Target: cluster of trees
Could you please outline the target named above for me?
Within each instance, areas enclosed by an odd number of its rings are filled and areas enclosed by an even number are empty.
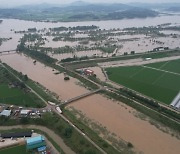
[[[63,59],[62,58],[61,62],[67,62],[78,61],[85,60],[89,59],[88,56],[85,56],[81,57],[76,57]]]
[[[44,40],[41,35],[37,34],[33,34],[29,33],[30,34],[24,34],[23,39],[22,37],[21,42],[25,42],[23,43],[28,42],[42,41]]]
[[[116,46],[110,46],[106,47],[98,47],[98,49],[106,53],[113,53],[113,52],[116,48]]]
[[[94,25],[90,25],[92,26],[82,26],[68,27],[69,28],[65,27],[61,26],[61,27],[50,28],[51,31],[56,31],[54,32],[61,31],[79,31],[77,30],[81,31],[92,30],[98,29],[98,27]]]
[[[2,83],[11,84],[17,88],[25,90],[26,88],[27,90],[27,88],[24,83],[26,81],[28,80],[28,76],[27,75],[23,75],[21,72],[21,78],[22,78],[24,82],[20,82],[19,80],[18,80],[13,76],[5,69],[4,68],[0,68],[0,83]]]
[[[0,38],[0,46],[1,46],[3,42],[13,39],[11,37],[9,38]]]
[[[43,61],[43,62],[51,64],[56,62],[56,60],[50,57],[44,53],[36,50],[26,48],[23,43],[23,42],[19,44],[17,48],[17,51],[22,52],[34,58],[40,60],[38,61]]]
[[[36,32],[38,30],[35,28],[28,28],[28,32]]]

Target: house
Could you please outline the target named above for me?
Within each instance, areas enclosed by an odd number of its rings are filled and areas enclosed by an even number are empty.
[[[20,113],[21,116],[25,116],[29,114],[31,111],[32,110],[21,110]]]

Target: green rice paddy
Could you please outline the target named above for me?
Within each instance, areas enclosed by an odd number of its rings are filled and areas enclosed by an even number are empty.
[[[31,154],[27,152],[26,153],[26,149],[25,145],[20,145],[22,146],[17,146],[8,148],[1,150],[0,149],[0,154]]]
[[[162,102],[168,104],[170,104],[173,99],[178,93],[180,90],[180,60],[176,60],[172,61],[158,63],[150,64],[143,66],[133,66],[127,67],[107,68],[106,70],[110,80],[111,80],[124,86],[134,90]]]
[[[26,90],[19,87],[14,87],[10,86],[10,83],[17,82],[18,82],[16,78],[7,72],[4,68],[0,67],[0,104],[7,104],[20,106],[29,107],[43,107],[44,105],[44,104],[35,94],[31,92]]]

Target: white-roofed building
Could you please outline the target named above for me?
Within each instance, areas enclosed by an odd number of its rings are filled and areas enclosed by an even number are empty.
[[[28,115],[31,111],[32,110],[21,110],[20,115]]]
[[[180,109],[180,91],[178,94],[174,99],[171,104],[171,106],[177,109]]]
[[[0,116],[4,116],[9,117],[11,114],[11,110],[3,110],[0,114]]]

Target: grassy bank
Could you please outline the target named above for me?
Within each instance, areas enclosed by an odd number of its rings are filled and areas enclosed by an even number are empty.
[[[86,134],[87,135],[99,146],[103,148],[103,150],[107,152],[107,153],[116,154],[121,152],[118,152],[115,148],[100,137],[99,137],[97,133],[87,126],[87,124],[84,124],[81,120],[77,119],[75,115],[73,113],[66,109],[65,110],[64,108],[63,113],[68,119],[72,121],[74,125],[78,126],[79,129],[83,130]]]

